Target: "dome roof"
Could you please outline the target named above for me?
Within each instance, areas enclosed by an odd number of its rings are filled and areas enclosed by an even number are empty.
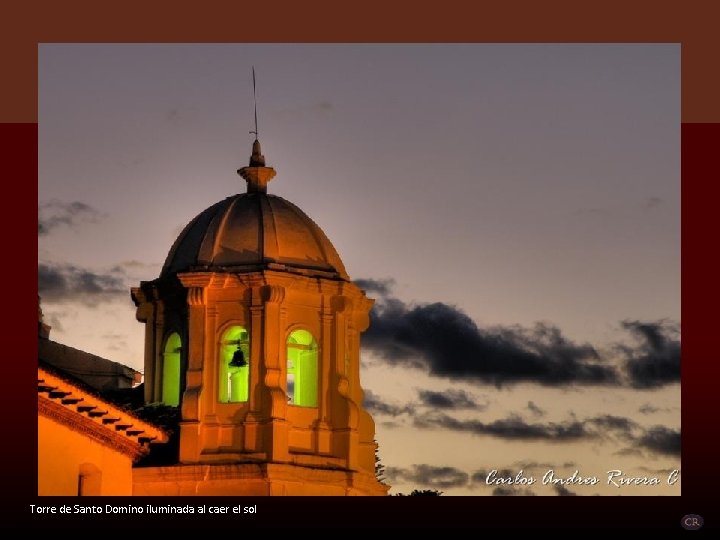
[[[187,225],[171,249],[163,267],[162,275],[188,271],[246,272],[268,269],[280,270],[345,280],[349,280],[342,262],[335,249],[319,226],[296,206],[283,198],[259,191],[231,196],[204,210]]]

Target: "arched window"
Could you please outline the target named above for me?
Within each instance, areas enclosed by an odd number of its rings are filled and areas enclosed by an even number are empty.
[[[223,403],[244,402],[248,400],[249,386],[249,366],[250,356],[248,331],[242,326],[232,326],[223,335],[220,349],[219,370],[220,374],[218,400]]]
[[[317,407],[318,385],[318,346],[312,334],[306,330],[299,329],[292,332],[289,336],[287,342],[287,392],[290,404],[307,407]]]
[[[96,496],[101,495],[102,481],[102,471],[95,465],[91,463],[84,463],[79,466],[78,485],[78,496]]]
[[[162,402],[167,405],[172,406],[178,406],[180,399],[180,370],[181,363],[180,359],[181,343],[181,339],[178,333],[172,333],[167,339],[164,350],[162,372]]]

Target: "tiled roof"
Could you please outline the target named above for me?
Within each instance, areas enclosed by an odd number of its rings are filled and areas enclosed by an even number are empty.
[[[103,444],[110,446],[136,459],[149,452],[150,444],[163,443],[168,442],[168,435],[161,429],[138,418],[127,411],[112,404],[93,393],[49,370],[38,366],[38,413],[58,421],[77,431],[81,432]]]

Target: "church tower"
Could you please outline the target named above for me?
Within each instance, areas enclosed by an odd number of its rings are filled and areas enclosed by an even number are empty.
[[[134,469],[134,493],[138,495],[204,494],[217,495],[385,495],[388,487],[375,480],[374,421],[362,405],[359,367],[360,335],[368,326],[372,302],[349,278],[338,254],[322,230],[300,209],[281,197],[267,193],[267,185],[277,173],[266,165],[258,139],[254,141],[249,165],[237,171],[247,184],[246,193],[236,194],[207,208],[188,224],[172,246],[159,278],[132,289],[138,320],[145,323],[145,401],[179,407],[181,411],[179,454],[176,465]]]

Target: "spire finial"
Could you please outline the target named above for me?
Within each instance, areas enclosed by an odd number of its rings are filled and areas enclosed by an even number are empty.
[[[253,65],[252,69],[253,81],[254,111],[255,130],[248,133],[256,135],[252,147],[252,151],[248,166],[242,168],[237,171],[240,176],[247,181],[247,193],[266,193],[267,189],[267,184],[276,174],[274,169],[266,166],[265,157],[262,155],[260,143],[258,139],[257,108],[255,71]]]
[[[252,68],[253,91],[254,103],[254,118],[255,130],[248,133],[255,135],[255,140],[257,143],[259,135],[258,131],[257,110],[256,84],[255,70],[253,65]]]

